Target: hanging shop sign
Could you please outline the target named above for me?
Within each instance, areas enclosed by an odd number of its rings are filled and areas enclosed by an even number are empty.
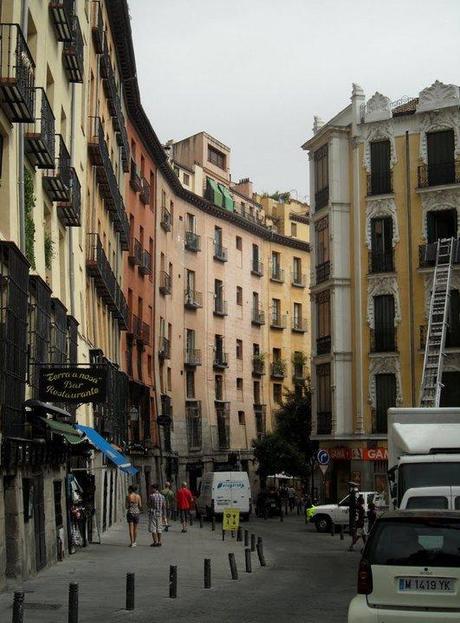
[[[39,384],[39,393],[40,399],[47,402],[84,403],[92,403],[105,402],[107,398],[107,366],[99,366],[83,367],[55,366],[53,367],[44,367],[40,368]]]

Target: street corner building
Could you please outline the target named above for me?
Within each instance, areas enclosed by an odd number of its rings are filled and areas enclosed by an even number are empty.
[[[449,322],[443,359],[441,406],[459,406],[460,350],[458,249],[460,204],[460,99],[458,86],[437,81],[413,97],[405,97],[393,102],[378,92],[368,99],[359,85],[353,84],[351,103],[326,123],[315,116],[312,137],[302,147],[308,151],[310,168],[312,280],[311,284],[312,324],[313,437],[329,452],[332,460],[325,481],[325,497],[338,499],[348,492],[348,481],[354,481],[364,490],[384,490],[387,467],[387,408],[395,406],[416,407],[426,399],[419,391],[422,380],[431,295],[439,241],[447,240],[452,263],[449,298]]]
[[[0,589],[9,577],[21,580],[102,537],[104,531],[124,516],[124,499],[129,482],[136,482],[144,499],[152,482],[188,480],[193,490],[204,471],[223,469],[247,469],[254,486],[259,485],[251,443],[273,429],[275,413],[286,389],[299,391],[310,374],[310,206],[287,196],[282,198],[256,194],[250,180],[231,181],[230,148],[205,132],[162,146],[142,106],[127,1],[2,0],[0,8]]]

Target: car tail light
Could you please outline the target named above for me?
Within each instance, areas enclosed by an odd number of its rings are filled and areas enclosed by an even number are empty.
[[[373,587],[372,571],[370,563],[366,560],[362,559],[359,566],[358,575],[358,581],[357,590],[358,594],[368,594],[372,593]]]

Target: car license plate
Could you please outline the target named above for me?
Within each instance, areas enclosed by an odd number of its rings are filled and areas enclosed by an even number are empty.
[[[399,592],[419,592],[423,593],[428,592],[438,592],[447,593],[454,592],[455,588],[455,580],[450,578],[431,578],[409,577],[399,577],[398,580]]]

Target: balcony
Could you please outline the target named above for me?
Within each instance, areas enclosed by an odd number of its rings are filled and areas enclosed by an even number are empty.
[[[437,249],[438,243],[435,242],[419,246],[419,268],[431,268],[435,266],[436,262]],[[456,239],[458,240],[454,240],[453,246],[452,261],[453,264],[460,264],[460,239]]]
[[[57,40],[61,42],[67,42],[71,40],[72,32],[72,25],[74,0],[62,0],[58,1],[53,1],[49,2],[49,11],[56,34]]]
[[[303,383],[301,382],[305,381],[306,376],[305,371],[305,367],[302,365],[294,365],[293,375],[292,380],[294,384],[299,383]]]
[[[304,333],[307,331],[307,318],[302,318],[293,316],[292,320],[292,324],[291,329],[293,332]]]
[[[223,317],[228,315],[227,305],[227,301],[225,301],[220,298],[215,298],[214,303],[214,307],[213,314],[216,316]]]
[[[66,227],[81,227],[81,186],[76,172],[74,168],[71,168],[69,200],[66,202],[60,202],[57,206],[57,211],[58,217],[63,225]]]
[[[172,290],[172,282],[171,275],[165,271],[161,271],[160,274],[160,283],[159,290],[162,295],[167,295],[171,294]]]
[[[64,142],[61,135],[55,135],[55,154],[54,169],[49,169],[45,171],[43,178],[43,186],[50,200],[65,203],[70,202],[71,166],[71,160],[70,155]]]
[[[228,353],[223,352],[219,350],[216,350],[214,354],[213,368],[218,369],[224,369],[228,367]]]
[[[144,249],[142,252],[142,258],[141,262],[139,266],[139,273],[144,276],[147,275],[151,275],[152,273],[152,259],[151,255],[148,251]]]
[[[129,245],[128,258],[129,263],[134,266],[136,265],[140,265],[142,261],[143,251],[140,241],[132,237],[131,236]]]
[[[325,336],[317,338],[316,343],[316,351],[317,355],[322,355],[327,354],[331,352],[331,336]]]
[[[330,261],[326,261],[316,266],[316,284],[321,283],[328,280],[330,277]]]
[[[141,201],[144,205],[149,205],[150,203],[150,191],[151,193],[150,185],[145,178],[142,178],[141,185],[141,190],[139,196],[139,197]]]
[[[134,160],[135,159],[131,159],[130,176],[130,186],[134,192],[139,193],[142,189],[142,180],[136,164]]]
[[[195,233],[190,231],[185,231],[185,248],[190,251],[196,252],[200,251],[200,243],[201,237]]]
[[[202,362],[201,350],[192,348],[186,348],[184,354],[184,365],[188,367],[192,367],[201,366]]]
[[[265,362],[264,358],[260,355],[254,355],[252,359],[252,372],[253,376],[261,376],[265,374]]]
[[[171,355],[170,346],[170,340],[165,337],[160,337],[159,353],[159,358],[162,360],[170,359],[170,353]]]
[[[418,188],[424,188],[443,185],[460,184],[460,160],[453,160],[448,162],[436,164],[420,165],[418,168]]]
[[[253,308],[252,313],[251,322],[252,324],[257,326],[261,326],[265,324],[265,313],[262,309],[258,308]]]
[[[367,174],[367,196],[373,196],[385,194],[389,194],[393,193],[393,176],[392,171],[387,171],[382,174],[378,175],[372,172]]]
[[[21,122],[33,123],[35,111],[34,104],[35,64],[20,27],[18,24],[0,24],[0,105],[11,122],[23,123]]]
[[[119,115],[120,121],[120,128],[117,134],[117,144],[119,145],[121,154],[122,166],[124,172],[128,173],[130,169],[130,151],[125,119],[123,114],[120,109]]]
[[[317,412],[317,434],[328,435],[332,434],[332,414],[329,412]]]
[[[262,404],[254,404],[255,427],[257,439],[261,439],[265,437],[266,433],[266,405]]]
[[[283,270],[278,266],[272,266],[270,276],[270,280],[275,282],[282,283],[284,282],[284,270]]]
[[[34,107],[35,105],[35,121],[27,125],[25,129],[24,142],[24,151],[31,165],[41,169],[47,169],[53,167],[55,156],[55,118],[45,92],[43,88],[35,88]]]
[[[280,360],[275,360],[271,365],[271,378],[274,379],[284,379],[286,375],[286,364],[284,360],[278,359]]]
[[[100,2],[93,2],[91,8],[91,23],[93,46],[96,54],[102,54],[104,50],[104,25],[102,11]]]
[[[397,350],[396,328],[392,327],[371,330],[370,341],[370,353],[392,352],[396,352]]]
[[[224,450],[230,448],[230,402],[215,402],[216,414],[218,438],[218,443],[219,449]]]
[[[186,401],[185,409],[187,434],[188,447],[189,451],[200,451],[202,446],[202,430],[201,407],[201,401]]]
[[[270,328],[282,330],[286,328],[287,319],[286,316],[278,313],[271,313]]]
[[[139,320],[139,326],[137,338],[138,343],[144,346],[150,346],[150,327],[147,323],[140,319]]]
[[[379,253],[373,251],[369,252],[369,267],[368,265],[369,274],[392,272],[394,271],[394,251],[392,248],[391,250]]]
[[[203,307],[202,293],[195,290],[190,289],[186,288],[185,291],[185,295],[184,304],[185,308],[194,310]]]
[[[315,193],[315,212],[328,205],[329,201],[329,187],[325,187],[325,188]]]
[[[214,241],[214,256],[213,256],[215,260],[223,262],[227,262],[228,260],[228,253],[226,248],[222,246],[223,245],[219,242]]]
[[[292,270],[291,275],[291,285],[295,287],[304,288],[306,287],[306,275]]]
[[[263,275],[263,263],[257,260],[253,259],[252,261],[251,270],[251,274],[252,274],[258,277],[262,277]]]
[[[64,42],[63,53],[63,58],[64,66],[69,82],[74,83],[83,83],[84,61],[84,44],[78,17],[74,15],[72,21],[72,25],[71,40]]]
[[[161,219],[160,224],[163,229],[167,232],[171,231],[172,225],[172,217],[170,212],[164,207],[163,206],[161,213]]]
[[[123,293],[119,285],[104,251],[103,247],[98,234],[94,233],[87,234],[86,253],[86,265],[88,273],[93,277],[97,291],[111,313],[118,321],[120,328],[124,330],[128,329],[129,317],[127,304]]]
[[[166,394],[161,394],[160,398],[161,402],[161,416],[160,414],[162,424],[160,425],[168,427],[172,424],[172,401],[170,396]]]

